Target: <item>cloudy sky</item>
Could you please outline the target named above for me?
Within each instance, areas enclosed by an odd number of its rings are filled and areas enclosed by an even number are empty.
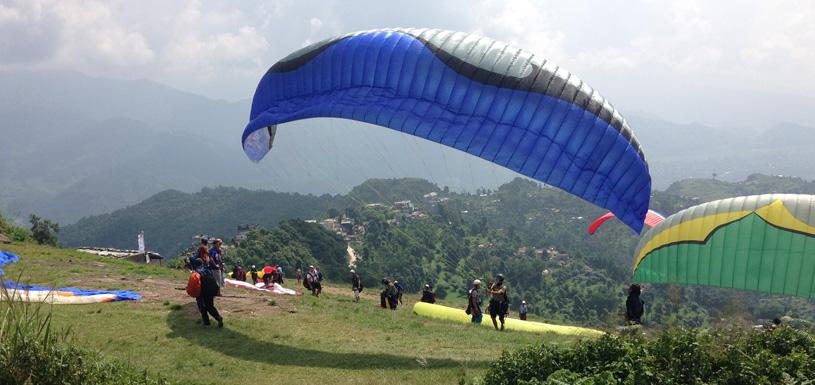
[[[502,40],[550,58],[592,84],[624,111],[681,122],[696,121],[723,126],[764,128],[785,120],[815,127],[815,4],[812,0],[792,1],[650,1],[496,1],[490,0],[440,1],[140,1],[0,0],[0,70],[33,69],[69,69],[96,76],[151,80],[217,99],[238,100],[250,98],[259,77],[271,64],[297,48],[344,32],[385,27],[433,27],[477,33]]]

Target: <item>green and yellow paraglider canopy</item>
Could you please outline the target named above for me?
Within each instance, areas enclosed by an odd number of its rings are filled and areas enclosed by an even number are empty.
[[[634,279],[640,282],[705,285],[815,298],[815,195],[781,194],[766,194],[725,199],[706,203],[686,209],[668,217],[664,222],[649,231],[641,240],[637,248],[634,269]]]

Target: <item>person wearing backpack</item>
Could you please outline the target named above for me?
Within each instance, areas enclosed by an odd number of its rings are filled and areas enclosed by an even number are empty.
[[[394,311],[397,309],[398,301],[398,295],[397,290],[393,282],[386,278],[383,278],[382,283],[384,287],[381,293],[381,308],[389,308]]]
[[[357,273],[352,269],[351,271],[350,269],[352,287],[352,291],[354,295],[355,302],[359,302],[361,293],[363,289],[363,285],[361,280]]]
[[[311,265],[304,281],[304,286],[313,292],[311,294],[318,298],[321,293],[321,280],[322,274],[312,265]]]
[[[492,296],[489,303],[489,311],[492,322],[496,330],[500,330],[499,329],[496,319],[497,316],[501,322],[500,331],[504,331],[505,325],[505,318],[509,308],[509,304],[507,292],[507,287],[504,283],[504,278],[502,274],[498,274],[493,284],[485,291]]]
[[[471,315],[471,322],[479,325],[482,321],[483,316],[482,307],[482,300],[481,295],[479,291],[481,286],[481,282],[478,278],[473,281],[473,286],[468,292],[468,306],[466,310],[467,314]]]
[[[204,261],[205,265],[209,263],[208,242],[207,238],[202,237],[198,249],[191,254],[187,259],[187,266],[191,272],[195,270],[195,262],[198,258]]]
[[[309,268],[307,272],[306,273],[305,277],[302,282],[303,282],[303,286],[310,291],[314,291],[312,289],[311,281],[313,280],[313,273],[312,275],[313,270],[313,266],[309,266]]]
[[[219,329],[223,327],[223,319],[217,310],[214,305],[214,298],[219,290],[218,284],[210,271],[204,265],[204,261],[200,259],[194,260],[195,269],[189,277],[186,290],[189,295],[195,298],[197,306],[202,317],[203,325],[208,326],[210,323],[209,314],[217,321]]]
[[[644,301],[640,300],[641,286],[637,284],[631,284],[628,290],[628,296],[626,302],[626,320],[629,325],[637,325],[641,324],[641,318],[644,312]]]
[[[250,274],[254,285],[257,285],[258,281],[258,272],[255,265],[252,265],[251,268]]]

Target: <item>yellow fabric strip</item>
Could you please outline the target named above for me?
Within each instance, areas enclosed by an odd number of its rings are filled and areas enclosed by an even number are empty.
[[[811,235],[815,235],[815,227],[812,226],[794,216],[785,206],[781,200],[776,200],[771,204],[756,210],[756,213],[769,223],[777,227],[795,231]]]

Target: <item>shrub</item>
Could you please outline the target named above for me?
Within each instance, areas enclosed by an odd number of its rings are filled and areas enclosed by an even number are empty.
[[[639,336],[620,336],[606,335],[596,340],[579,342],[569,347],[546,345],[529,346],[512,353],[504,352],[499,360],[490,367],[484,381],[486,385],[533,384],[643,384],[720,384],[724,385],[751,384],[808,384],[815,376],[815,340],[809,332],[783,327],[772,332],[752,330],[724,330],[708,333],[677,329],[664,331],[650,339]]]
[[[14,298],[6,289],[2,289],[3,301],[0,305],[0,384],[63,384],[67,385],[80,384],[118,384],[151,385],[168,384],[166,380],[154,377],[143,371],[137,370],[118,362],[109,361],[97,353],[88,351],[71,344],[69,331],[57,331],[52,328],[50,309],[44,305],[21,302],[19,297]]]
[[[0,215],[0,233],[3,233],[9,237],[12,241],[19,242],[27,242],[33,239],[30,231],[29,230],[15,225],[11,222]]]

